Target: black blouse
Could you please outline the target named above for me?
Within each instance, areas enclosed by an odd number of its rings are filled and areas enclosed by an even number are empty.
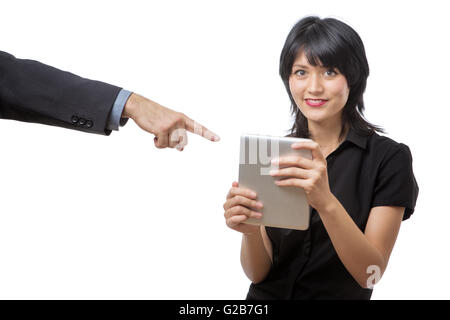
[[[357,135],[355,131],[350,129],[344,142],[326,158],[330,189],[360,229],[364,232],[371,208],[378,206],[394,206],[405,207],[403,220],[408,219],[414,211],[419,189],[413,173],[411,152],[406,144],[398,143],[391,139],[374,133],[367,137]],[[317,211],[310,206],[310,228],[305,231],[266,227],[267,234],[273,245],[273,264],[265,280],[257,284],[251,283],[247,299],[370,299],[373,290],[360,287],[343,265],[335,250]]]

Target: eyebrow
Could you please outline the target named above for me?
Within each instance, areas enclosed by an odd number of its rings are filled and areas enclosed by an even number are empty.
[[[294,67],[292,68],[297,67],[305,69],[308,69],[309,67],[305,65],[299,64],[295,64],[291,67]],[[319,66],[315,66],[321,69],[330,69],[334,70],[337,68],[331,67]]]
[[[298,64],[294,64],[293,67],[307,68],[309,67],[304,65]]]

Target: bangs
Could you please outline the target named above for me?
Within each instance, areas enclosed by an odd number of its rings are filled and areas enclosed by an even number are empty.
[[[314,66],[326,67],[327,68],[337,69],[341,72],[345,73],[345,69],[344,64],[346,60],[348,60],[349,55],[345,52],[346,50],[341,46],[342,42],[336,40],[328,33],[319,26],[321,25],[316,25],[311,27],[299,37],[304,39],[297,39],[300,46],[296,51],[295,58],[304,53],[309,63]]]

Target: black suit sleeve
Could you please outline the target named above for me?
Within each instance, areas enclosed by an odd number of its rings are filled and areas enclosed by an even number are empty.
[[[107,129],[107,121],[115,100],[121,88],[102,82],[86,79],[65,71],[60,70],[33,60],[18,59],[8,53],[0,51],[0,118],[45,124],[94,133],[110,135],[111,131]]]

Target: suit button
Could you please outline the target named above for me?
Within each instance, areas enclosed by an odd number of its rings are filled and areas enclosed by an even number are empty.
[[[86,122],[86,126],[87,128],[91,128],[93,126],[93,122],[89,120],[87,121]]]
[[[80,118],[78,122],[80,126],[81,124],[81,126],[85,125],[86,121],[85,119],[81,118]]]
[[[72,124],[76,124],[78,122],[79,118],[76,116],[72,116],[71,120]]]

